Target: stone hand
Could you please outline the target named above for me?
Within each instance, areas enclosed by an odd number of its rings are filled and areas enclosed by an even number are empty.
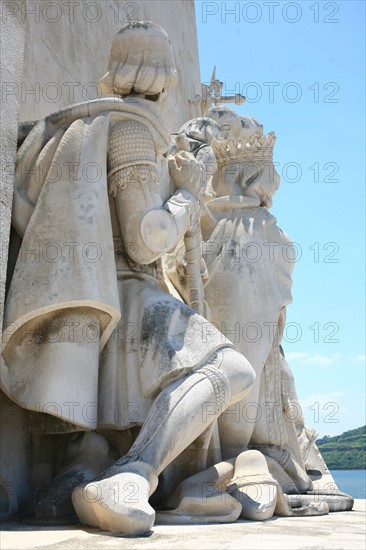
[[[190,192],[194,197],[199,198],[203,190],[203,168],[201,162],[197,161],[191,153],[184,151],[180,151],[179,153],[169,156],[168,161],[170,174],[176,188],[177,189],[183,188]]]

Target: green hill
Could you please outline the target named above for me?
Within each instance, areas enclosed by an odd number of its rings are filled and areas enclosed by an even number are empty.
[[[338,436],[331,437],[327,436],[317,440],[317,445],[329,469],[366,469],[366,426],[347,431]]]

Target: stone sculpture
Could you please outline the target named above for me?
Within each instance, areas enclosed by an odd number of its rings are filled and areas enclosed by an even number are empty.
[[[281,515],[309,515],[326,513],[328,509],[327,499],[334,510],[334,493],[339,491],[324,464],[314,457],[308,460],[308,448],[314,444],[304,423],[292,373],[285,359],[281,343],[285,323],[286,307],[291,301],[291,278],[295,256],[290,239],[276,224],[276,220],[269,212],[273,196],[279,185],[279,177],[273,165],[274,133],[263,136],[263,127],[253,118],[240,116],[230,108],[222,105],[209,109],[202,117],[188,122],[180,130],[187,138],[187,147],[204,163],[207,179],[205,206],[201,221],[205,272],[204,295],[212,324],[235,343],[237,349],[250,361],[256,372],[256,380],[251,391],[244,399],[225,411],[218,420],[222,458],[229,461],[241,474],[230,472],[242,482],[234,486],[248,498],[243,501],[243,518],[267,519],[275,512]],[[185,278],[186,263],[184,251],[180,249],[166,261],[170,278],[181,295],[186,297]],[[282,495],[305,495],[315,489],[306,469],[318,472],[317,495],[318,505],[314,503],[314,496],[294,499],[297,507],[300,501],[305,505],[301,510],[293,511],[290,498]],[[212,483],[218,486],[224,482],[219,474],[212,470],[195,478],[195,483]],[[181,500],[192,494],[193,479],[179,488]],[[353,504],[346,495],[338,499],[339,509]],[[247,448],[259,450],[263,456],[254,455],[248,456]],[[233,490],[233,480],[224,490]],[[250,497],[254,485],[257,498]],[[331,496],[319,500],[319,494],[327,494]],[[277,498],[273,488],[277,481]]]
[[[33,411],[36,404],[60,420],[55,431],[122,430],[132,425],[119,414],[125,403],[134,403],[137,411],[132,423],[143,427],[127,454],[101,473],[75,459],[58,476],[59,484],[73,489],[73,505],[82,523],[128,534],[140,534],[151,530],[155,513],[147,501],[158,485],[158,474],[208,427],[201,412],[204,403],[213,403],[212,422],[231,404],[243,398],[253,384],[254,372],[248,361],[235,350],[232,343],[216,332],[202,343],[202,326],[208,322],[165,291],[159,259],[177,244],[198,219],[201,165],[187,151],[165,158],[170,142],[158,118],[165,96],[177,78],[170,44],[166,33],[158,26],[149,22],[134,22],[123,27],[113,40],[108,71],[100,83],[108,98],[74,106],[50,116],[35,127],[24,143],[19,155],[14,213],[14,223],[23,240],[7,298],[4,360],[1,373],[2,388],[14,401]],[[24,253],[38,246],[44,251],[50,241],[74,246],[72,260],[64,252],[57,261],[35,261]],[[41,509],[49,507],[53,515],[59,515],[56,479],[52,495],[42,500]],[[96,466],[104,468],[112,462],[105,448],[100,448],[103,459]],[[101,252],[97,259],[90,254],[90,242]],[[98,416],[86,413],[89,406],[98,408]],[[126,339],[126,326],[137,331]],[[61,169],[60,178],[55,182],[51,175]],[[46,407],[51,403],[56,404],[56,412]],[[80,243],[84,257],[75,250]],[[103,437],[93,432],[92,439]]]
[[[39,518],[65,518],[75,510],[82,523],[133,536],[151,530],[156,514],[148,499],[152,494],[159,505],[158,520],[168,522],[234,521],[240,516],[251,519],[267,519],[274,514],[297,515],[283,493],[305,493],[312,487],[304,463],[304,428],[291,373],[280,346],[286,306],[291,300],[291,243],[268,211],[279,182],[272,160],[274,134],[265,135],[257,122],[220,106],[219,91],[215,92],[215,106],[202,117],[184,125],[173,145],[159,117],[177,76],[168,36],[159,26],[147,21],[126,24],[113,40],[108,71],[100,82],[105,98],[71,106],[47,117],[32,129],[18,153],[12,222],[22,241],[7,297],[1,382],[2,391],[36,417],[44,433],[68,435],[63,467],[44,489],[35,512]],[[303,515],[325,513],[328,505],[308,503]],[[254,402],[262,417],[254,423],[247,410]],[[250,245],[262,255],[257,262],[250,260]],[[261,331],[259,340],[247,332],[251,327]],[[213,489],[202,500],[202,483]],[[189,454],[193,441],[195,454]]]

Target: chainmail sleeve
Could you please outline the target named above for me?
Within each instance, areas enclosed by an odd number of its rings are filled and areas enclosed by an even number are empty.
[[[191,223],[191,217],[197,213],[197,201],[186,189],[178,189],[164,204],[161,195],[156,160],[156,155],[153,137],[148,130],[141,122],[134,120],[127,120],[115,124],[111,129],[108,156],[108,191],[114,197],[124,251],[133,251],[133,258],[129,252],[130,259],[137,263],[144,264],[152,263],[160,258],[168,251],[173,249],[186,232]]]
[[[152,136],[144,125],[136,121],[129,120],[115,124],[111,130],[108,157],[108,186],[109,192],[112,196],[116,197],[118,190],[123,191],[130,182],[138,181],[145,182],[151,175],[155,180],[157,177],[157,171],[155,159],[155,150]]]

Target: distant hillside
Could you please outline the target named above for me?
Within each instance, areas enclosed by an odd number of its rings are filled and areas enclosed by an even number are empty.
[[[316,441],[317,445],[329,469],[366,469],[366,426],[347,431],[338,436],[330,437],[326,436]]]

